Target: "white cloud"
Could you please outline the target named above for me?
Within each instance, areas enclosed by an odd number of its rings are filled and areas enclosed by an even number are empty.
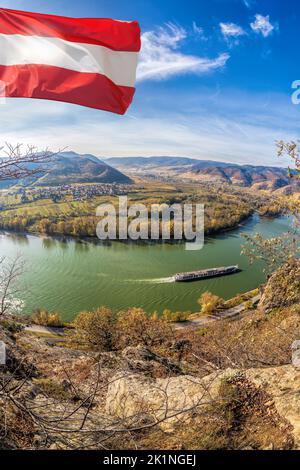
[[[201,74],[210,72],[224,67],[230,56],[227,54],[222,54],[212,59],[193,55],[189,55],[179,51],[179,47],[187,36],[186,30],[173,24],[168,24],[164,27],[161,27],[154,31],[149,31],[142,34],[142,47],[137,74],[137,78],[139,81],[152,79],[157,80],[165,79],[175,75],[187,73],[196,73]]]
[[[220,25],[221,31],[225,38],[226,37],[236,37],[241,36],[246,34],[244,30],[239,26],[233,23],[220,23]]]
[[[255,17],[255,21],[252,23],[250,25],[253,31],[259,34],[261,34],[265,37],[267,37],[272,33],[275,28],[271,23],[269,19],[269,15],[265,16],[256,13]]]

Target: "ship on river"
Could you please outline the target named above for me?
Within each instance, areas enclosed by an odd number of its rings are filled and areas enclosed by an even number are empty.
[[[184,282],[200,280],[208,278],[223,276],[240,272],[239,265],[232,265],[234,266],[220,267],[207,269],[196,271],[180,273],[175,274],[174,278],[175,282]]]

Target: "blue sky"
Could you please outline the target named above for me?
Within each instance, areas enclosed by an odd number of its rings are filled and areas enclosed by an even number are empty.
[[[294,139],[300,137],[300,107],[291,103],[292,82],[300,78],[297,45],[300,39],[300,3],[293,0],[202,0],[195,1],[145,0],[72,0],[47,2],[18,0],[0,1],[0,6],[4,7],[69,16],[108,17],[124,20],[138,20],[141,26],[143,47],[138,72],[137,90],[134,102],[124,117],[67,104],[35,100],[7,99],[0,107],[1,141],[20,141],[54,149],[65,147],[80,152],[90,152],[99,156],[162,155],[176,155],[243,163],[280,165],[287,162],[276,158],[274,141],[281,138]]]

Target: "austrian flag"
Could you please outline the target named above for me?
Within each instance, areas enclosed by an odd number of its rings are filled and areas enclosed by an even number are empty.
[[[0,8],[0,79],[2,96],[44,99],[67,102],[121,114],[124,114],[133,99],[138,55],[140,48],[140,30],[137,21],[129,22],[108,19],[72,18],[18,11]]]

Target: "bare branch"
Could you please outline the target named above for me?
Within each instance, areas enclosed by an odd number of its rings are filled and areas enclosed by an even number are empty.
[[[47,148],[41,151],[36,147],[28,145],[23,151],[23,144],[13,145],[9,143],[5,143],[5,146],[0,148],[0,151],[7,156],[0,158],[0,181],[7,180],[16,180],[36,176],[40,176],[44,173],[49,170],[49,166],[54,156],[61,152],[62,150],[54,153]]]

